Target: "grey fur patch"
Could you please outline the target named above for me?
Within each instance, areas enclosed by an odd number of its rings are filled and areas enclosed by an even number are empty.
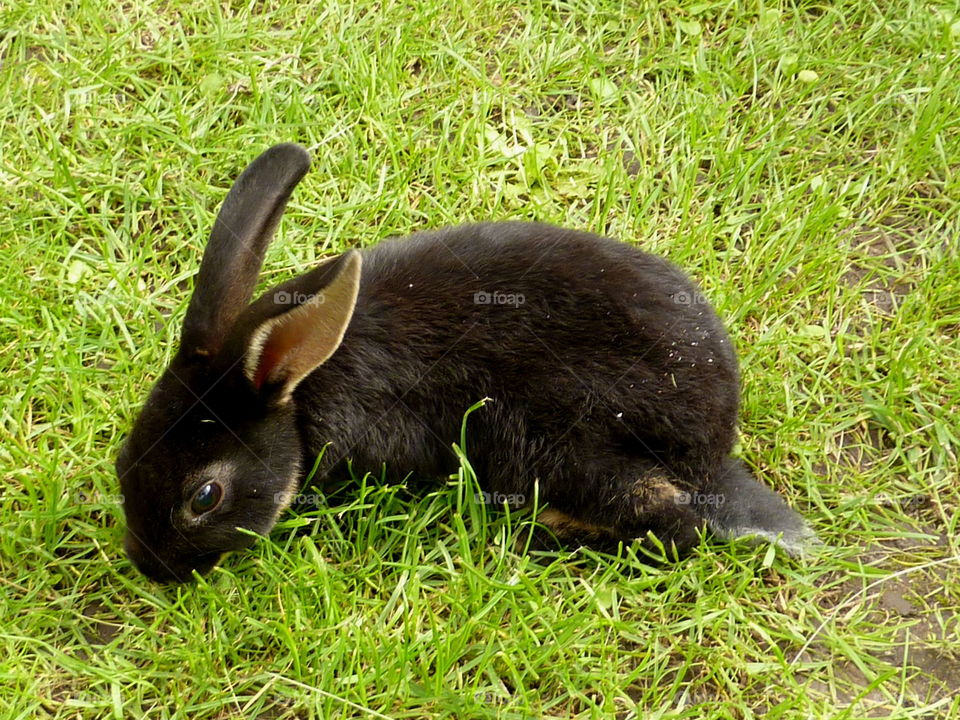
[[[764,542],[770,542],[781,548],[791,556],[798,557],[808,554],[815,550],[824,546],[823,541],[819,539],[814,531],[805,524],[798,528],[783,529],[779,531],[758,527],[743,526],[729,527],[718,527],[708,522],[708,526],[718,535],[729,540],[738,540],[742,539],[751,540],[756,544]]]

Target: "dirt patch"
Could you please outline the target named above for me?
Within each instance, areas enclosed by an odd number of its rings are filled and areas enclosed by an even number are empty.
[[[904,299],[918,284],[920,276],[916,246],[911,237],[919,233],[921,229],[913,227],[905,219],[899,219],[888,224],[854,229],[850,245],[850,263],[842,279],[849,287],[859,289],[865,302],[887,315],[894,315]]]
[[[840,432],[832,440],[831,446],[827,450],[825,461],[814,464],[813,469],[818,475],[827,476],[829,467],[837,467],[849,470],[867,471],[883,458],[890,449],[891,445],[884,429],[864,423],[862,426]]]
[[[622,153],[622,164],[625,171],[629,177],[637,177],[640,173],[643,167],[643,165],[632,150],[628,149],[624,149]]]
[[[96,601],[84,607],[82,613],[84,620],[81,627],[81,631],[86,642],[92,645],[106,645],[119,635],[123,627],[123,623],[114,612],[100,602]]]
[[[960,682],[960,631],[957,614],[943,595],[945,587],[955,583],[960,559],[950,556],[947,538],[926,525],[904,525],[893,529],[891,537],[868,547],[860,557],[864,565],[889,571],[887,576],[872,580],[857,577],[841,581],[824,593],[820,604],[825,616],[835,625],[834,633],[848,623],[862,637],[870,636],[880,648],[868,668],[845,657],[832,656],[827,648],[815,640],[800,660],[826,662],[826,667],[810,680],[810,688],[834,696],[841,706],[856,705],[858,714],[865,717],[889,716],[892,697],[905,708],[914,703],[931,703],[952,698]],[[876,678],[892,670],[896,674],[880,685]]]

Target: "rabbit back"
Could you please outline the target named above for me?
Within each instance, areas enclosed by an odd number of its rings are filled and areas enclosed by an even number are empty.
[[[683,489],[702,491],[733,445],[739,385],[735,357],[721,323],[686,276],[670,263],[623,243],[590,234],[529,223],[491,223],[423,233],[383,243],[366,252],[356,311],[338,352],[303,383],[296,398],[305,431],[307,454],[317,453],[329,441],[324,470],[332,473],[352,459],[354,471],[388,469],[428,476],[448,474],[457,464],[450,445],[458,440],[464,411],[483,397],[491,400],[468,420],[467,451],[486,491],[531,499],[535,480],[541,498],[562,507],[583,508],[585,503],[654,485],[654,476]]]

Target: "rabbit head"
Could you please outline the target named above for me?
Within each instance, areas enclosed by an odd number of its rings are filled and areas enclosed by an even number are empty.
[[[359,286],[361,258],[355,250],[323,262],[311,271],[276,287],[249,305],[267,247],[292,190],[309,168],[309,155],[297,145],[275,145],[254,160],[235,182],[220,210],[207,245],[183,325],[180,347],[172,362],[154,386],[116,461],[127,523],[125,546],[130,559],[143,573],[155,579],[181,581],[210,569],[224,552],[248,546],[256,535],[268,532],[297,489],[301,475],[302,449],[291,396],[298,383],[336,351],[351,319]]]

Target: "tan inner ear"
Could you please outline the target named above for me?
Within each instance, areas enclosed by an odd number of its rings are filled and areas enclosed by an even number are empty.
[[[245,373],[257,389],[266,384],[281,385],[279,402],[287,402],[296,386],[310,373],[329,358],[339,347],[353,314],[359,289],[361,266],[361,255],[354,251],[347,256],[340,271],[333,281],[308,301],[263,323],[252,333],[245,362]]]

